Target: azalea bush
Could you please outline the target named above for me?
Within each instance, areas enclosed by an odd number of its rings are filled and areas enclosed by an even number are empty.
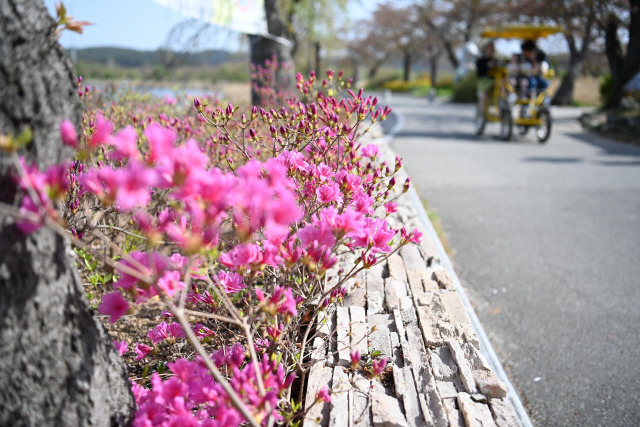
[[[79,130],[66,121],[61,124],[62,141],[78,150],[75,160],[41,171],[14,155],[17,186],[22,190],[19,213],[3,205],[16,219],[16,226],[27,235],[46,225],[70,237],[78,255],[78,265],[92,286],[90,297],[110,325],[150,304],[162,304],[163,321],[141,332],[135,341],[113,341],[120,354],[141,364],[153,356],[162,359],[133,376],[132,388],[138,406],[134,426],[195,425],[213,426],[295,424],[305,415],[300,404],[304,384],[300,383],[311,365],[309,345],[321,320],[346,295],[345,282],[362,270],[382,262],[403,245],[419,241],[420,232],[392,229],[384,218],[395,210],[395,200],[409,185],[396,183],[394,176],[401,166],[399,157],[391,165],[379,158],[377,146],[359,142],[373,122],[384,119],[391,110],[377,105],[377,99],[349,89],[341,74],[328,71],[325,79],[297,76],[298,99],[289,98],[283,107],[242,110],[214,99],[145,99],[139,95],[96,92],[79,84],[79,93],[87,107]],[[374,376],[382,374],[387,361],[373,357],[362,363],[360,353],[353,353],[351,368]],[[13,152],[29,138],[5,137],[1,145]],[[342,253],[355,253],[353,264],[340,263]],[[327,388],[318,393],[317,402],[331,399]]]

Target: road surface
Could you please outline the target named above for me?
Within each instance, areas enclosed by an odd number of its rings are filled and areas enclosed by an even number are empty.
[[[401,115],[399,132],[393,137],[392,148],[400,155],[421,197],[441,218],[456,270],[497,353],[536,426],[628,426],[640,424],[640,148],[610,141],[583,132],[575,118],[581,113],[575,109],[553,109],[554,132],[547,144],[539,145],[532,134],[507,143],[497,140],[498,124],[488,124],[483,137],[473,136],[473,107],[395,95],[388,103]]]

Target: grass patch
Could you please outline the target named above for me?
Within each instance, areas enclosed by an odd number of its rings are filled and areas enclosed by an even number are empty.
[[[428,201],[421,199],[421,202],[444,248],[448,256],[452,259],[453,252],[448,243],[448,241],[439,215],[429,208]]]

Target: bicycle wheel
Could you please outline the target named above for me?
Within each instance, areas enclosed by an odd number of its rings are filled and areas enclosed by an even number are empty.
[[[536,128],[536,137],[539,143],[545,143],[549,138],[551,133],[552,121],[549,111],[545,110],[541,110],[537,113],[541,123]]]
[[[507,141],[511,139],[513,128],[513,120],[511,112],[509,109],[504,109],[501,111],[500,132],[500,140]]]

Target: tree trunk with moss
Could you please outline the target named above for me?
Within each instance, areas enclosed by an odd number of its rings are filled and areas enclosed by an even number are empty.
[[[134,404],[125,368],[104,328],[93,316],[72,259],[69,243],[49,229],[43,228],[25,237],[5,215],[0,217],[0,368],[0,425],[25,426],[127,426],[133,414]],[[64,150],[59,135],[59,123],[66,118],[79,126],[81,109],[70,61],[54,36],[55,24],[41,0],[3,0],[0,4],[0,134],[17,134],[28,126],[33,132],[33,142],[21,153],[28,163],[35,163],[42,169],[73,154]],[[11,172],[9,157],[4,153],[0,157],[0,203],[17,206],[19,202]]]

